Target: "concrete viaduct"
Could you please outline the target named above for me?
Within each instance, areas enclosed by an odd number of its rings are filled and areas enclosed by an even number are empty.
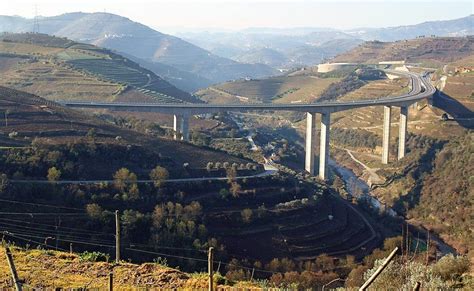
[[[409,77],[411,81],[410,92],[400,96],[383,98],[371,100],[364,100],[348,102],[323,102],[307,104],[221,104],[192,104],[188,103],[180,104],[136,103],[114,103],[92,102],[60,101],[58,103],[70,107],[98,109],[108,109],[120,111],[156,112],[174,115],[174,122],[175,140],[180,136],[186,142],[189,138],[189,116],[209,113],[228,112],[271,111],[290,111],[305,112],[307,117],[305,156],[305,170],[311,174],[315,175],[314,156],[316,115],[321,114],[321,125],[319,167],[318,175],[322,179],[327,179],[327,174],[329,151],[331,113],[353,109],[374,106],[383,106],[384,110],[382,163],[387,164],[389,159],[391,107],[400,107],[399,141],[398,150],[398,159],[404,158],[405,154],[408,112],[409,105],[430,97],[437,91],[430,82],[428,76],[407,72],[385,70],[386,73]]]

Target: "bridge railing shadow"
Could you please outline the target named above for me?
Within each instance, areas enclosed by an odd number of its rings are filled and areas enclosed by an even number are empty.
[[[448,114],[453,117],[454,121],[455,121],[461,126],[468,129],[474,129],[474,112],[462,104],[462,103],[441,91],[438,91],[433,95],[432,106],[438,108],[444,111]]]

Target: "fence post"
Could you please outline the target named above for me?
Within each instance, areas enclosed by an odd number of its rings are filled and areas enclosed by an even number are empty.
[[[209,248],[208,257],[208,264],[209,282],[208,287],[209,291],[213,291],[214,290],[213,274],[213,268],[214,252],[214,248],[212,247]]]
[[[375,272],[359,289],[359,291],[363,291],[367,289],[380,274],[386,267],[391,261],[395,256],[398,250],[398,247],[395,247],[395,248],[389,255],[385,260],[383,263]]]
[[[12,275],[14,286],[15,284],[15,289],[18,291],[22,291],[22,287],[17,273],[12,254],[8,246],[5,246],[5,251],[9,267],[10,270]]]
[[[70,254],[74,253],[73,252],[73,245],[74,244],[70,243],[69,250]]]
[[[121,258],[120,249],[120,221],[119,212],[117,209],[115,212],[116,230],[115,239],[116,237],[116,247],[115,245],[116,251],[116,263],[119,263]]]
[[[109,275],[109,280],[108,289],[109,291],[113,291],[113,272],[110,272]]]

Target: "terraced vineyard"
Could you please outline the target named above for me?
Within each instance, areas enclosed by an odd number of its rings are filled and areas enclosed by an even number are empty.
[[[77,43],[66,39],[40,34],[5,34],[0,37],[0,70],[3,76],[0,84],[37,94],[53,100],[60,99],[113,101],[126,91],[134,90],[146,97],[148,102],[172,103],[191,102],[200,102],[197,98],[173,86],[152,72],[147,70],[130,60],[107,50],[90,45]]]
[[[239,101],[244,102],[258,102],[297,103],[301,102],[306,103],[311,102],[318,98],[323,90],[328,87],[331,83],[337,82],[339,78],[320,78],[310,75],[300,75],[296,76],[284,76],[258,80],[240,80],[221,84],[196,92],[202,99],[212,103],[219,103],[221,99],[233,102]]]
[[[67,62],[78,69],[86,71],[93,74],[96,74],[108,80],[131,86],[138,89],[141,92],[152,97],[156,102],[167,103],[179,103],[184,101],[159,92],[164,92],[172,90],[174,87],[150,72],[146,73],[143,69],[130,67],[126,65],[122,62],[117,60],[99,59],[75,59]]]
[[[371,227],[351,208],[344,202],[330,195],[327,190],[319,189],[315,191],[308,185],[296,188],[288,187],[289,181],[285,183],[277,180],[268,181],[258,186],[254,185],[243,187],[256,187],[256,192],[251,194],[241,194],[239,198],[233,199],[230,207],[228,201],[216,199],[211,200],[209,195],[202,197],[189,197],[200,202],[210,214],[207,220],[210,231],[218,235],[227,247],[228,253],[243,256],[247,256],[267,261],[277,257],[286,257],[301,260],[312,259],[323,253],[332,255],[347,254],[362,255],[366,252],[361,247],[369,249],[376,244],[377,240]],[[246,222],[243,218],[243,209],[251,209],[251,216]]]

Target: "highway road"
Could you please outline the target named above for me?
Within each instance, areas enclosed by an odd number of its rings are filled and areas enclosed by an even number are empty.
[[[198,104],[184,103],[180,104],[160,103],[125,103],[70,101],[56,101],[60,104],[70,107],[100,109],[109,109],[121,111],[130,111],[157,112],[173,114],[200,114],[231,111],[243,112],[260,110],[283,111],[293,111],[319,113],[319,112],[328,113],[336,112],[364,107],[377,106],[407,106],[418,101],[432,96],[436,90],[430,82],[426,74],[421,75],[416,73],[390,70],[385,70],[386,73],[409,77],[411,80],[411,89],[409,93],[398,96],[356,101],[341,102],[335,101],[326,102],[287,104],[277,103],[239,104]]]

